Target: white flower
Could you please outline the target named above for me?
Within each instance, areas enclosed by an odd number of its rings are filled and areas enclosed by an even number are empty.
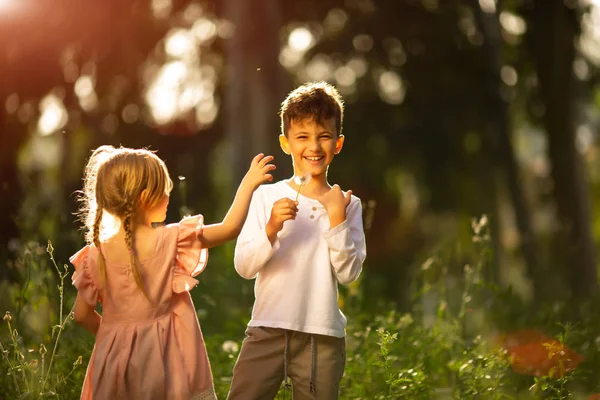
[[[308,183],[312,177],[310,173],[306,173],[300,176],[294,176],[293,180],[294,182],[298,187],[297,193],[295,201],[298,201],[298,198],[302,187]]]
[[[293,180],[296,185],[300,186],[305,185],[310,181],[311,177],[312,177],[310,173],[307,173],[301,176],[294,176]]]
[[[235,342],[230,340],[228,340],[224,342],[222,346],[223,351],[227,353],[237,353],[239,349],[239,347],[238,343]]]

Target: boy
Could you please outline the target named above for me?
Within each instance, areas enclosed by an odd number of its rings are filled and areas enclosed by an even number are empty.
[[[328,167],[344,145],[342,132],[343,103],[335,87],[323,82],[302,85],[288,95],[282,104],[280,113],[282,132],[279,138],[282,150],[292,158],[295,178],[260,187],[254,194],[246,222],[236,244],[234,261],[237,272],[246,279],[256,278],[254,308],[234,371],[228,400],[270,400],[275,398],[282,381],[292,380],[293,399],[336,399],[345,364],[345,331],[346,319],[337,306],[337,283],[348,284],[358,279],[366,253],[360,200],[349,191],[343,193],[338,185],[330,186],[327,180]]]

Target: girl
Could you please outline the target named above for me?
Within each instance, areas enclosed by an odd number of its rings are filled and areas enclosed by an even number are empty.
[[[211,370],[195,309],[188,291],[198,283],[194,278],[206,267],[207,249],[237,237],[246,218],[252,194],[261,184],[273,180],[269,172],[276,167],[269,163],[273,157],[260,154],[256,156],[241,183],[233,203],[222,223],[205,226],[201,215],[185,218],[179,223],[153,228],[152,223],[164,221],[173,184],[163,161],[150,151],[102,146],[94,151],[86,167],[81,212],[85,226],[88,245],[69,259],[76,269],[72,280],[78,291],[74,309],[74,320],[97,337],[84,381],[81,399],[159,399],[164,400],[215,399]],[[104,234],[104,218],[108,213],[120,226],[110,235]],[[98,301],[102,306],[102,316],[95,311]]]

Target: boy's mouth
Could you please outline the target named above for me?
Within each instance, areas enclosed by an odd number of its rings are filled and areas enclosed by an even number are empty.
[[[310,162],[320,162],[323,158],[324,160],[324,156],[309,157],[305,156],[306,157],[302,157]]]

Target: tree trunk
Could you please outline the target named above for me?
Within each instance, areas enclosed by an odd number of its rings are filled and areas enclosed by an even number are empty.
[[[282,25],[282,19],[278,2],[274,0],[241,1],[229,0],[225,6],[225,17],[235,25],[235,36],[228,42],[227,53],[227,68],[224,115],[226,132],[228,143],[228,162],[232,168],[232,184],[234,188],[245,173],[252,157],[260,152],[277,156],[281,154],[278,143],[279,123],[277,112],[285,94],[283,83],[285,72],[278,62],[280,45],[279,36]],[[278,162],[279,174],[286,171],[289,163],[285,162]]]
[[[483,51],[487,61],[488,76],[487,83],[487,135],[489,142],[489,149],[494,164],[506,181],[514,209],[517,225],[520,235],[521,251],[525,260],[528,274],[535,286],[540,275],[539,263],[530,215],[523,191],[518,166],[511,142],[511,124],[508,105],[501,94],[503,84],[500,78],[500,73],[502,65],[502,40],[500,31],[499,16],[497,12],[489,14],[483,12],[477,0],[471,0],[471,4],[484,38]],[[540,293],[539,288],[534,287],[535,292]]]
[[[535,59],[541,97],[545,106],[544,123],[548,135],[549,155],[552,167],[551,174],[554,185],[554,192],[560,223],[560,239],[564,246],[562,254],[566,277],[573,297],[588,297],[596,293],[598,285],[594,244],[591,232],[592,213],[589,198],[589,192],[584,165],[576,147],[575,122],[575,79],[572,68],[575,55],[575,42],[579,29],[579,24],[575,10],[569,8],[561,1],[534,0],[530,18],[532,27],[531,38],[532,49]]]

